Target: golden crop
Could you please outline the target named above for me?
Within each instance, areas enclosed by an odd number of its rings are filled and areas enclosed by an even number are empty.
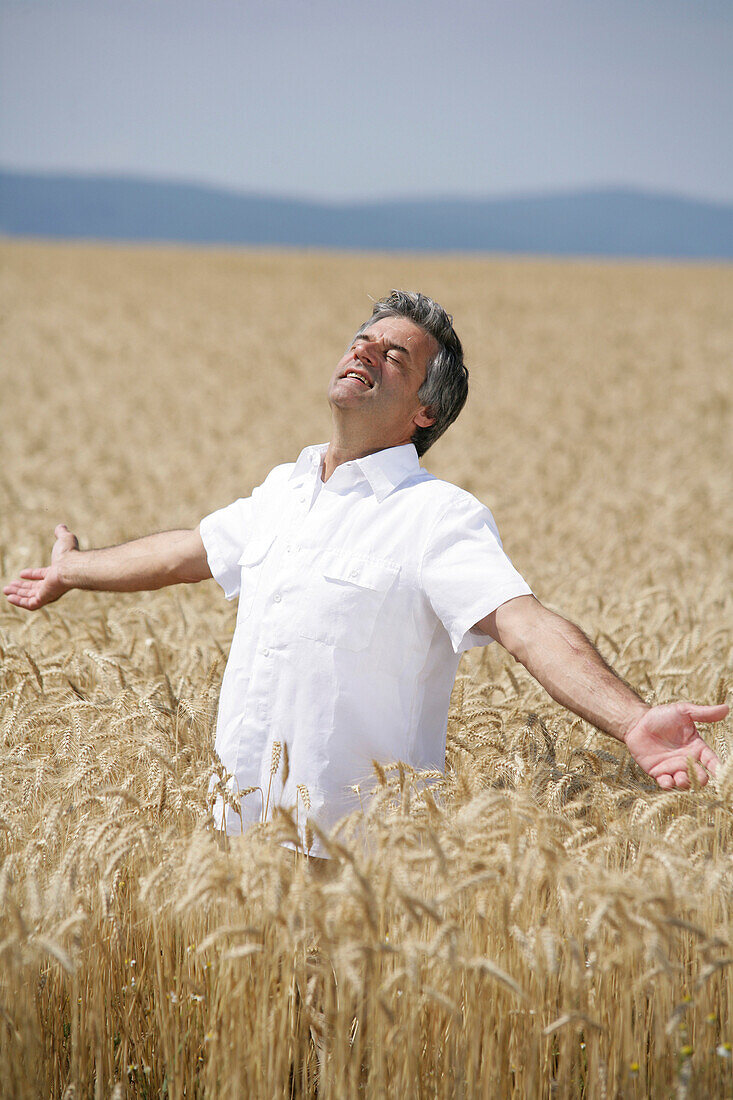
[[[213,583],[130,597],[74,593],[36,615],[0,608],[0,1093],[7,1097],[400,1097],[709,1097],[733,1093],[733,770],[725,724],[706,730],[725,762],[717,781],[690,793],[660,793],[616,744],[558,707],[496,645],[464,657],[452,702],[447,776],[433,785],[398,764],[380,773],[366,825],[372,850],[355,845],[353,820],[333,840],[332,874],[317,873],[277,844],[293,827],[285,815],[221,849],[206,823],[216,698],[235,615]],[[2,245],[0,573],[47,562],[54,524],[65,521],[87,547],[186,525],[251,490],[273,466],[329,435],[325,380],[374,298],[395,286],[423,289],[453,311],[471,372],[469,407],[425,460],[434,472],[466,487],[492,507],[510,556],[544,602],[580,623],[619,672],[650,699],[729,699],[731,659],[731,272],[726,266],[370,256],[6,243]]]

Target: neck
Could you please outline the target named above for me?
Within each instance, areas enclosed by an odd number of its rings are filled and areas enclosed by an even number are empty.
[[[334,418],[332,434],[324,459],[322,470],[322,480],[327,482],[338,466],[344,463],[358,459],[385,449],[409,443],[410,439],[374,441],[364,437],[355,436],[352,432],[344,432],[342,426]]]

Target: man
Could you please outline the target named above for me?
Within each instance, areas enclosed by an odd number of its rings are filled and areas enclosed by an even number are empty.
[[[723,719],[729,708],[681,703],[650,707],[610,669],[579,628],[542,606],[505,556],[491,514],[469,494],[426,473],[417,460],[458,415],[467,397],[467,378],[461,344],[445,311],[427,296],[394,291],[377,304],[333,374],[328,391],[334,429],[328,445],[307,448],[294,464],[276,467],[252,495],[206,517],[196,530],[160,533],[113,548],[81,552],[74,534],[58,526],[50,567],[23,571],[4,591],[11,604],[34,611],[74,588],[132,592],[215,577],[229,599],[239,598],[237,623],[221,691],[216,747],[228,774],[230,795],[214,807],[217,824],[231,834],[268,814],[276,803],[296,807],[301,824],[307,814],[326,827],[357,805],[355,789],[369,780],[373,761],[403,760],[418,768],[444,768],[448,702],[461,652],[496,639],[563,705],[624,743],[636,762],[664,788],[689,787],[688,766],[703,784],[719,762],[694,725]],[[272,766],[287,745],[289,768],[285,787]]]

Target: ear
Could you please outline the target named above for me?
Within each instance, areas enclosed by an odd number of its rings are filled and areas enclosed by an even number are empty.
[[[426,428],[432,426],[435,422],[436,418],[430,415],[430,407],[422,407],[418,412],[413,419],[414,426],[421,428]]]

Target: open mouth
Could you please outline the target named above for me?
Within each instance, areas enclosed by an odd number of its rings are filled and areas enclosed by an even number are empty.
[[[354,370],[348,370],[341,376],[344,378],[351,378],[359,382],[369,389],[373,388],[373,383],[367,374]]]

